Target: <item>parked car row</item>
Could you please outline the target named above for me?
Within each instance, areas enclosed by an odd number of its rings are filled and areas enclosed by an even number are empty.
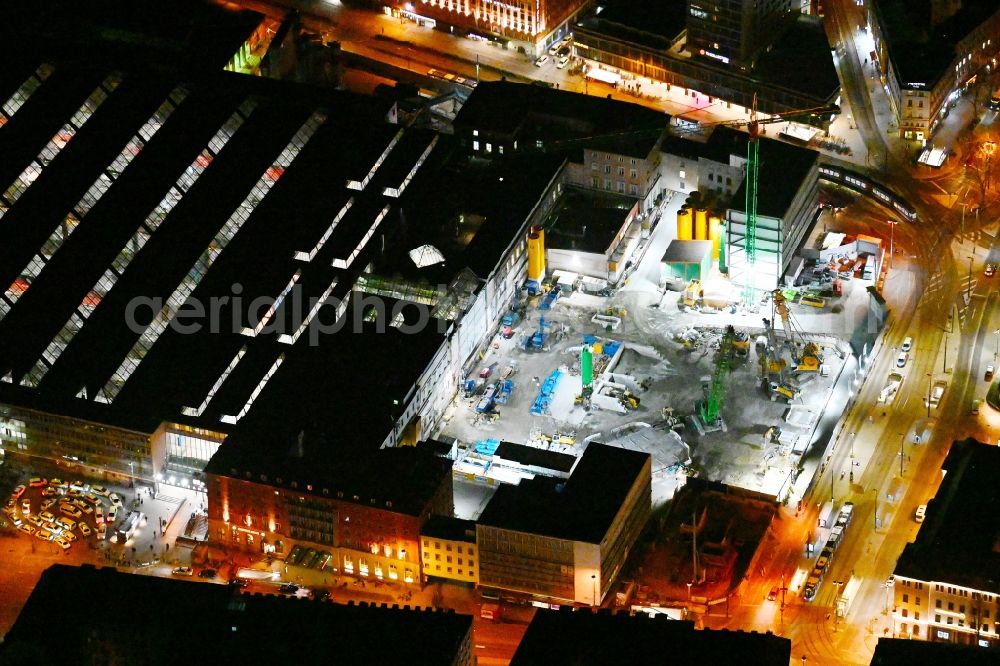
[[[26,485],[17,486],[5,504],[4,511],[20,531],[44,541],[53,542],[65,551],[80,537],[86,538],[96,534],[99,539],[106,536],[108,524],[113,524],[117,517],[118,507],[123,506],[123,497],[99,485],[92,485],[79,481],[67,482],[57,478],[48,479],[38,476],[32,476]],[[35,498],[28,496],[31,491],[37,491],[39,496]],[[84,519],[91,519],[95,522],[92,528]],[[110,503],[106,512],[104,507],[105,498]],[[56,516],[55,511],[62,515]],[[37,513],[32,512],[33,507]]]

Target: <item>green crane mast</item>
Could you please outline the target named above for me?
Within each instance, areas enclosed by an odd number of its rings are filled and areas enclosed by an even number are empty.
[[[755,302],[754,287],[754,279],[756,256],[757,198],[758,188],[758,138],[759,126],[756,110],[756,94],[753,95],[750,118],[748,125],[749,138],[746,183],[746,203],[745,266],[743,297],[744,306],[751,307]]]
[[[725,380],[730,368],[734,348],[733,343],[736,336],[734,327],[730,325],[726,329],[721,339],[719,347],[715,356],[715,368],[709,392],[705,400],[700,404],[699,415],[702,422],[707,426],[715,425],[718,421],[725,392]]]

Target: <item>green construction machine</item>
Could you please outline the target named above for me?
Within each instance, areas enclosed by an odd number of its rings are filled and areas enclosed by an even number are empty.
[[[734,355],[734,343],[736,339],[736,332],[733,326],[728,325],[721,339],[715,358],[715,370],[705,399],[698,404],[697,413],[702,428],[706,431],[724,429],[721,417],[721,409],[725,393],[725,383]]]

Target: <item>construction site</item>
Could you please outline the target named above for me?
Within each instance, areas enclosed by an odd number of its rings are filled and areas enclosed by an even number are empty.
[[[847,343],[838,336],[812,334],[803,330],[797,315],[807,312],[815,331],[835,328],[816,324],[817,317],[834,318],[840,315],[801,304],[802,290],[770,291],[751,307],[716,308],[705,304],[695,282],[681,293],[626,289],[609,296],[586,293],[580,278],[573,282],[545,275],[544,262],[529,253],[528,280],[446,414],[439,436],[457,440],[456,509],[464,517],[474,517],[495,486],[535,474],[563,475],[561,471],[496,457],[498,445],[509,442],[578,458],[588,443],[595,441],[650,453],[653,458],[653,502],[658,505],[671,498],[690,475],[725,483],[782,499],[795,498],[808,482],[796,483],[803,459],[813,445],[825,446],[821,424],[849,355]],[[660,258],[648,253],[643,262]],[[864,291],[858,280],[851,287]]]

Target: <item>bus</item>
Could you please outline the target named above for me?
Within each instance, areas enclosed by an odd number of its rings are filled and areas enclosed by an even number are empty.
[[[116,542],[122,544],[128,541],[135,533],[145,520],[144,514],[138,511],[132,511],[116,531]]]

